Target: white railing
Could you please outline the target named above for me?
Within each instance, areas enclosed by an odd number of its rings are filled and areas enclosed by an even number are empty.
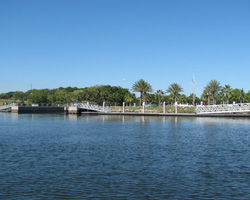
[[[235,104],[230,104],[212,105],[205,106],[203,105],[197,105],[196,108],[196,113],[199,114],[205,114],[228,113],[235,113],[250,112],[250,103],[239,103]]]
[[[10,103],[12,104],[3,105],[5,106],[0,106],[0,110],[5,110],[17,105],[16,103]]]
[[[78,104],[73,104],[76,106],[81,109],[92,110],[92,111],[103,112],[109,112],[110,110],[110,108],[106,106],[100,106],[92,104],[86,103],[76,103]]]

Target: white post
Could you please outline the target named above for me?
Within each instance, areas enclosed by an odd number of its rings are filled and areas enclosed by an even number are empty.
[[[201,101],[201,107],[203,105],[203,101]]]
[[[123,102],[123,114],[125,111],[125,102]]]
[[[166,113],[166,102],[164,100],[163,105],[163,113]]]
[[[235,101],[233,101],[233,105],[235,105]]]
[[[103,111],[105,111],[105,102],[103,102]]]
[[[145,102],[143,102],[143,113],[145,113]]]
[[[136,107],[136,103],[134,103],[134,107]]]
[[[175,112],[177,115],[177,102],[175,102]]]

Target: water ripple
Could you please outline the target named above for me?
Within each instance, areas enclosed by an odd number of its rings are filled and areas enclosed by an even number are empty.
[[[250,123],[246,123],[246,120],[220,119],[215,120],[208,118],[202,119],[155,117],[129,117],[125,118],[110,116],[84,116],[73,119],[60,115],[19,115],[13,118],[11,114],[0,113],[0,118],[4,118],[0,123],[0,199],[147,199],[250,199],[250,159],[249,147],[250,141]]]

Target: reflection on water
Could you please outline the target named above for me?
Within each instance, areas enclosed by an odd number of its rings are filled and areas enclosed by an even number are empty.
[[[249,189],[250,185],[250,121],[246,118],[220,118],[170,117],[166,116],[162,117],[136,116],[76,115],[50,114],[20,114],[0,113],[0,199],[250,199]]]
[[[211,124],[222,123],[248,123],[250,122],[250,118],[244,118],[224,117],[226,118],[220,117],[197,117],[171,116],[140,116],[120,115],[84,115],[80,116],[74,115],[66,115],[66,117],[81,120],[85,120],[92,121],[90,120],[97,121],[124,121],[122,122],[129,121],[139,121],[143,123],[144,122],[156,121],[160,121],[164,122],[169,121],[174,123],[186,121],[198,123],[207,123]]]
[[[0,113],[0,119],[5,120],[10,120],[8,119],[17,120],[20,118],[25,118],[29,120],[34,120],[43,118],[47,119],[47,117],[58,118],[62,118],[62,116],[65,120],[69,120],[74,121],[74,120],[95,121],[103,121],[101,122],[110,121],[116,121],[120,122],[121,121],[125,122],[132,121],[140,121],[141,123],[153,121],[162,121],[164,124],[167,120],[174,123],[186,121],[198,123],[214,124],[221,123],[244,123],[248,124],[250,120],[250,118],[246,117],[239,118],[235,117],[224,117],[226,118],[220,117],[190,117],[178,116],[180,117],[172,116],[141,116],[119,115],[100,115],[96,114],[96,115],[91,114],[89,115],[87,114],[79,116],[80,115],[75,115],[53,114],[28,114],[4,113]]]

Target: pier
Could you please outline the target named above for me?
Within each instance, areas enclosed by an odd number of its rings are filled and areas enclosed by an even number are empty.
[[[11,103],[13,104],[3,105],[5,106],[0,106],[0,111],[4,112],[21,113],[61,113],[65,112],[65,107],[61,106],[46,106],[48,105],[42,106],[33,106],[21,104]]]
[[[107,113],[111,110],[107,107],[105,107],[105,103],[103,103],[103,106],[99,106],[94,104],[84,103],[80,103],[70,104],[65,106],[61,106],[37,105],[38,104],[30,105],[21,104],[11,103],[13,104],[3,105],[5,106],[0,106],[0,111],[4,112],[21,113],[62,113],[64,112],[68,114],[79,114],[82,112],[98,112]]]
[[[115,112],[113,111],[103,103],[103,106],[99,106],[94,104],[84,103],[80,103],[70,104],[66,106],[53,106],[45,105],[41,106],[35,105],[29,105],[29,106],[21,104],[12,103],[4,106],[0,106],[0,112],[25,113],[54,113],[77,114],[77,115],[84,114],[108,115],[119,115],[142,116],[172,116],[205,117],[250,117],[250,104],[236,104],[205,106],[196,106],[196,113],[167,113],[163,111],[163,113],[146,113],[144,107],[142,112],[125,112],[125,105],[123,104],[123,112]]]

